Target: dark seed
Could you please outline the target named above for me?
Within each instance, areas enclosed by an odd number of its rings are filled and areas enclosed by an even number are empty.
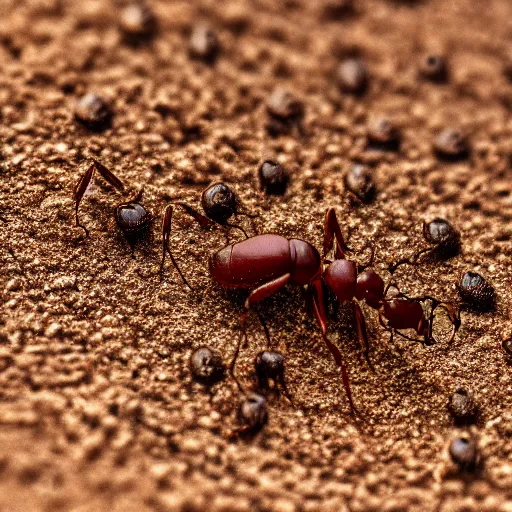
[[[509,338],[502,341],[502,347],[506,355],[512,357],[512,338]]]
[[[450,443],[449,452],[452,459],[459,467],[463,471],[469,471],[475,468],[478,456],[477,446],[473,440],[461,437],[455,439]]]
[[[194,27],[190,37],[189,46],[189,53],[192,58],[202,60],[209,63],[213,63],[216,59],[220,50],[220,45],[216,34],[208,25],[201,24]]]
[[[268,417],[266,399],[262,396],[255,393],[249,393],[242,402],[239,411],[239,420],[246,431],[256,431],[263,427],[267,421]]]
[[[495,292],[493,287],[480,274],[472,272],[466,272],[457,286],[459,294],[463,301],[469,304],[475,309],[483,311],[488,311],[493,309],[495,305]]]
[[[467,156],[469,152],[469,147],[466,136],[461,131],[449,128],[442,131],[436,138],[434,142],[434,150],[438,156],[449,159],[459,159]]]
[[[370,144],[387,149],[398,149],[400,141],[400,133],[398,127],[388,119],[384,118],[376,118],[368,124],[367,137]]]
[[[259,169],[259,177],[261,189],[266,191],[267,194],[281,195],[285,193],[289,178],[288,175],[282,166],[277,162],[265,160]]]
[[[207,346],[203,346],[195,350],[192,354],[190,360],[190,366],[193,377],[197,380],[205,384],[212,384],[222,379],[224,375],[225,369],[221,356],[218,352]]]
[[[366,166],[359,164],[353,164],[345,175],[344,182],[346,189],[357,197],[361,202],[370,202],[373,198],[375,194],[375,187],[371,171]]]
[[[227,185],[221,182],[218,182],[211,185],[204,190],[201,197],[201,204],[205,212],[207,217],[223,225],[229,218],[237,213],[237,204],[236,197],[232,189]]]
[[[267,102],[267,110],[270,115],[282,121],[299,121],[303,118],[304,112],[304,107],[302,102],[296,98],[287,90],[281,88],[277,88],[273,90]]]
[[[453,394],[450,399],[449,408],[455,419],[462,422],[467,422],[473,419],[476,414],[476,405],[472,393],[464,388],[458,388]]]
[[[126,236],[137,236],[147,229],[152,219],[152,215],[145,207],[138,203],[133,202],[131,203],[127,203],[117,206],[115,210],[115,217],[117,224]]]
[[[258,378],[260,380],[260,384],[266,385],[267,381],[270,379],[274,380],[282,378],[284,374],[284,356],[280,352],[272,351],[263,351],[256,356],[255,363],[255,367]]]
[[[456,229],[447,221],[441,218],[436,218],[428,222],[424,222],[423,227],[423,235],[427,242],[436,246],[438,250],[447,255],[450,255],[458,253],[460,246],[460,235]]]
[[[344,60],[338,67],[336,75],[339,86],[343,92],[355,94],[361,94],[367,89],[368,83],[368,71],[366,65],[361,59],[355,58]]]
[[[93,93],[89,93],[84,96],[76,103],[74,115],[77,120],[91,130],[98,130],[106,128],[111,124],[112,113],[106,101],[99,95]]]
[[[448,78],[448,66],[445,58],[441,55],[427,55],[421,63],[419,69],[420,75],[425,78],[432,81],[437,82],[445,82]]]
[[[125,38],[131,42],[135,42],[150,38],[155,34],[157,27],[157,22],[156,17],[152,9],[145,3],[142,1],[140,2],[131,4],[124,8],[120,17],[120,28]]]

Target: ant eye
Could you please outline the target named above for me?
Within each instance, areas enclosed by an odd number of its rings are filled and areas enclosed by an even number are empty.
[[[225,370],[221,355],[216,351],[209,347],[203,346],[193,352],[190,358],[190,366],[193,377],[197,380],[205,384],[212,384],[222,379],[224,375]]]
[[[256,356],[255,365],[256,372],[260,382],[266,384],[269,378],[274,380],[284,374],[284,357],[280,352],[270,351],[263,351]]]
[[[474,441],[462,437],[454,439],[449,445],[449,452],[452,459],[459,467],[463,471],[470,471],[476,466],[478,455],[477,447]]]
[[[354,163],[344,177],[344,181],[346,189],[357,197],[361,202],[370,202],[375,194],[375,187],[372,174],[370,170],[366,166]]]
[[[423,226],[423,231],[424,237],[429,244],[436,245],[442,252],[449,253],[457,253],[460,248],[460,235],[450,223],[444,219],[440,218],[436,218],[428,222],[425,222]]]
[[[489,311],[493,309],[495,305],[495,291],[491,284],[486,281],[480,274],[472,272],[466,272],[457,286],[459,294],[463,301],[472,306],[474,309],[482,311]]]
[[[266,400],[263,396],[255,393],[249,393],[242,402],[239,411],[239,419],[248,431],[252,431],[254,432],[258,430],[267,422],[268,414]]]
[[[134,202],[130,203],[126,203],[118,206],[115,211],[115,218],[119,227],[127,237],[133,237],[141,235],[148,227],[152,219],[152,215],[145,207],[138,203]]]
[[[220,224],[224,224],[229,218],[237,213],[237,208],[235,195],[230,187],[223,183],[219,182],[211,185],[204,190],[202,194],[201,201],[202,206],[207,216]]]
[[[265,190],[267,194],[281,195],[285,192],[288,181],[288,175],[282,166],[278,163],[273,161],[267,160],[259,167],[259,176],[261,189]]]

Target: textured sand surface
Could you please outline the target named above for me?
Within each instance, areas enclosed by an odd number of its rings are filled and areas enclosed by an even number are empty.
[[[512,511],[512,364],[500,349],[501,340],[511,335],[512,175],[512,85],[503,70],[512,57],[512,5],[509,0],[354,1],[354,9],[337,20],[324,20],[324,0],[152,1],[159,28],[153,40],[135,47],[123,41],[118,28],[121,3],[110,0],[0,0],[0,292],[0,512],[37,511],[238,511],[315,512],[340,511]],[[259,217],[240,221],[249,232],[272,232],[321,245],[325,208],[334,206],[353,247],[376,244],[376,269],[387,278],[386,266],[425,247],[421,224],[426,217],[444,216],[461,231],[462,253],[451,260],[397,270],[396,278],[404,292],[458,301],[455,285],[467,270],[480,272],[494,285],[498,299],[495,313],[462,312],[462,326],[454,342],[426,348],[397,338],[391,345],[375,311],[365,308],[372,346],[372,373],[358,351],[349,308],[342,305],[328,332],[349,362],[353,394],[361,416],[351,417],[338,372],[296,288],[288,288],[261,305],[274,341],[286,355],[286,379],[296,407],[281,396],[269,396],[269,424],[253,439],[229,440],[241,394],[231,378],[207,388],[192,381],[187,361],[193,349],[208,342],[230,362],[238,335],[244,295],[225,292],[209,283],[207,255],[226,244],[222,231],[206,231],[177,214],[171,242],[184,272],[200,293],[190,293],[169,264],[160,282],[160,211],[169,200],[182,199],[197,207],[202,188],[220,178],[233,186],[244,206]],[[79,210],[91,237],[74,227],[72,189],[80,162],[95,156],[131,187],[145,186],[144,204],[156,215],[151,235],[132,250],[113,221],[112,208],[124,198],[96,177]],[[273,138],[267,133],[265,102],[276,84],[285,87],[305,103],[304,129]],[[111,128],[94,134],[73,120],[74,101],[89,91],[108,97],[114,113]],[[341,93],[333,77],[338,62],[346,55],[364,57],[370,70],[369,90],[360,98]],[[352,205],[343,187],[343,176],[353,161],[365,162],[373,169],[378,194],[369,206]],[[214,67],[189,59],[189,32],[198,20],[208,20],[223,46]],[[477,438],[483,464],[475,474],[461,474],[446,453],[451,438],[469,432]],[[447,126],[468,132],[471,156],[458,162],[442,162],[432,151],[434,136]],[[402,132],[401,150],[382,152],[366,148],[366,124],[377,115],[391,118]],[[282,162],[292,177],[285,197],[265,197],[258,189],[257,168],[268,156]],[[447,408],[449,397],[459,385],[473,390],[480,410],[475,425],[457,427]],[[266,346],[262,330],[254,314],[249,321],[250,345],[241,352],[237,372],[246,387],[254,385],[254,356]],[[426,52],[445,53],[452,73],[446,85],[419,79],[418,66]]]

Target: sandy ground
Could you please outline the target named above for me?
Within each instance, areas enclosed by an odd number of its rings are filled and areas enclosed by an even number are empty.
[[[122,3],[109,0],[2,0],[0,7],[0,237],[2,313],[0,323],[0,511],[17,511],[265,511],[288,512],[359,511],[512,511],[512,369],[499,345],[511,334],[512,86],[504,71],[512,44],[512,5],[509,0],[358,1],[337,20],[326,20],[321,0],[152,1],[159,31],[152,40],[136,46],[125,43],[118,28]],[[232,378],[208,388],[192,381],[187,361],[193,349],[207,342],[230,362],[238,335],[243,294],[226,293],[209,283],[207,255],[226,244],[221,231],[204,231],[187,219],[177,216],[171,243],[186,275],[200,292],[190,293],[170,265],[160,282],[160,211],[168,201],[182,198],[198,208],[201,189],[219,178],[231,184],[247,209],[260,215],[253,222],[240,218],[247,230],[302,238],[320,247],[325,208],[335,207],[354,248],[372,242],[377,248],[375,268],[385,277],[387,265],[426,246],[421,229],[424,218],[443,215],[461,231],[462,254],[447,261],[400,269],[395,278],[410,295],[430,294],[456,303],[456,284],[465,270],[480,272],[496,287],[497,311],[480,314],[464,308],[461,328],[453,344],[440,343],[428,349],[396,338],[392,345],[375,312],[365,308],[372,344],[372,373],[358,351],[349,308],[341,307],[328,332],[346,356],[359,417],[351,416],[337,370],[296,288],[287,289],[261,305],[274,341],[286,355],[286,379],[296,407],[281,396],[269,396],[269,424],[254,438],[230,440],[241,396]],[[88,240],[74,225],[72,191],[80,162],[95,156],[132,187],[145,186],[144,204],[156,215],[152,233],[132,250],[113,222],[112,207],[124,198],[96,177],[81,206],[81,218],[90,231]],[[270,137],[265,102],[275,85],[284,86],[305,103],[303,130]],[[75,100],[90,91],[107,97],[113,110],[112,127],[95,134],[73,119]],[[370,72],[369,90],[359,98],[341,92],[332,76],[341,58],[355,55],[365,58]],[[343,176],[353,161],[368,163],[374,174],[378,195],[367,207],[351,204],[343,187]],[[189,32],[198,20],[208,20],[223,47],[213,67],[188,57]],[[443,162],[431,151],[435,135],[447,126],[468,132],[470,156],[458,162]],[[376,116],[387,116],[401,128],[400,151],[374,151],[366,148],[366,124]],[[292,177],[285,197],[267,197],[259,191],[256,172],[265,157],[281,161]],[[462,474],[446,454],[450,440],[464,432],[476,437],[483,464],[475,473]],[[480,409],[475,424],[457,427],[446,405],[459,385],[472,390]],[[237,370],[245,386],[254,385],[254,357],[266,344],[256,317],[250,317],[250,346],[242,351]],[[441,52],[449,59],[450,77],[445,85],[418,78],[418,64],[427,52]]]

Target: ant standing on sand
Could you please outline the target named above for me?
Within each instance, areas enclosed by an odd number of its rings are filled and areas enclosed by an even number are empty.
[[[379,319],[384,328],[392,333],[396,330],[413,329],[422,337],[424,345],[430,345],[435,342],[432,331],[435,310],[440,306],[446,310],[452,324],[451,343],[460,325],[459,313],[451,305],[430,297],[410,298],[401,293],[386,299],[389,286],[385,287],[382,278],[369,267],[372,262],[358,269],[357,263],[346,258],[347,249],[334,209],[330,208],[325,215],[323,256],[309,243],[299,239],[287,239],[279,235],[267,234],[248,237],[242,228],[227,222],[230,217],[238,213],[238,203],[232,191],[225,184],[217,183],[207,188],[203,193],[201,201],[206,217],[181,201],[168,205],[164,210],[162,226],[163,238],[161,271],[164,267],[166,252],[171,257],[172,262],[186,285],[191,288],[179,268],[169,246],[173,208],[179,205],[202,226],[218,225],[224,228],[239,228],[247,238],[243,241],[226,246],[210,256],[209,270],[214,281],[227,288],[251,290],[245,304],[245,310],[241,317],[242,334],[247,345],[246,320],[250,309],[288,284],[298,285],[304,290],[307,302],[311,305],[322,332],[323,338],[342,374],[342,380],[352,411],[355,411],[350,387],[347,367],[337,346],[330,341],[327,335],[327,301],[324,291],[324,284],[333,292],[339,302],[352,302],[357,328],[367,362],[369,353],[369,345],[363,313],[357,301],[364,300],[368,306],[379,311]],[[115,213],[116,221],[126,236],[133,236],[149,226],[153,216],[139,203],[142,197],[142,189],[134,199],[116,206]],[[93,160],[74,187],[76,225],[88,232],[78,219],[78,208],[95,170],[119,191],[124,191],[124,185],[116,176],[98,161]],[[235,366],[241,343],[239,339],[230,369],[233,376]],[[431,301],[430,316],[426,319],[422,305],[426,301]],[[334,249],[334,260],[325,260],[326,255]],[[270,341],[268,330],[260,315],[269,345]]]
[[[347,367],[337,346],[327,338],[327,306],[324,285],[328,286],[340,303],[352,301],[358,332],[368,362],[369,346],[364,317],[357,300],[363,300],[372,308],[378,310],[381,324],[392,333],[397,330],[414,329],[426,346],[435,343],[432,331],[435,310],[440,307],[446,310],[452,324],[451,343],[460,325],[459,312],[451,305],[430,297],[409,298],[400,292],[391,298],[386,298],[389,286],[385,287],[384,282],[371,268],[362,267],[359,273],[357,263],[345,258],[345,253],[349,251],[345,243],[334,209],[330,208],[325,215],[323,256],[308,242],[298,239],[287,239],[281,236],[270,234],[258,235],[225,247],[210,256],[209,268],[212,278],[220,285],[230,289],[247,289],[251,291],[245,302],[245,310],[241,315],[242,336],[247,345],[247,336],[245,325],[249,311],[257,304],[288,284],[299,285],[305,292],[307,302],[311,305],[322,332],[323,338],[342,374],[342,381],[352,410],[355,411],[350,387]],[[241,346],[242,337],[238,342],[230,368],[233,377],[236,360]],[[430,315],[426,319],[422,305],[426,300],[431,302]],[[334,249],[335,260],[331,261],[325,260],[325,256]],[[172,254],[168,245],[168,237],[164,239],[164,252]],[[263,325],[269,347],[270,341],[268,329],[260,316]],[[399,333],[408,340],[416,341],[403,334]]]
[[[202,193],[201,203],[205,216],[184,202],[178,201],[168,205],[164,208],[162,225],[163,237],[163,251],[161,269],[163,271],[166,250],[184,282],[191,290],[191,287],[180,270],[172,254],[168,248],[173,210],[176,206],[180,207],[203,227],[216,226],[226,229],[226,239],[228,229],[233,228],[240,230],[247,239],[247,233],[241,226],[228,222],[232,216],[243,215],[252,218],[257,216],[246,212],[230,187],[223,182],[216,182],[207,187]],[[153,216],[140,202],[144,193],[141,188],[133,198],[116,206],[114,210],[114,215],[118,226],[129,241],[133,241],[146,231],[153,220]],[[75,225],[84,229],[87,238],[89,234],[88,229],[79,221],[78,212],[80,204],[96,171],[111,185],[119,192],[125,193],[125,186],[110,170],[96,159],[92,159],[85,164],[85,171],[74,186],[73,195],[75,203]]]

